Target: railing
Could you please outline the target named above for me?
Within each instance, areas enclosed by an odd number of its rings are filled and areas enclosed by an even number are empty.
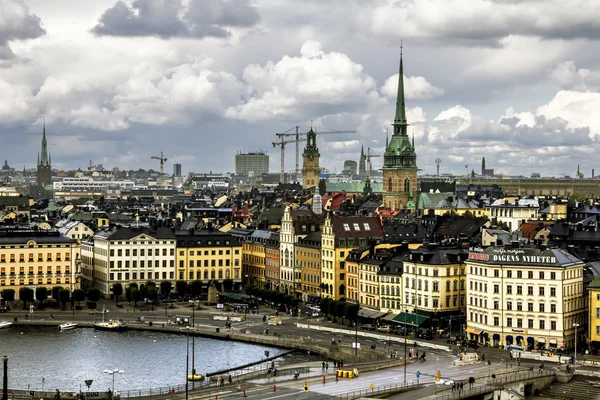
[[[382,388],[381,386],[373,389],[368,389],[346,393],[341,395],[322,397],[316,397],[316,399],[330,399],[332,398],[338,400],[349,400],[358,399],[362,397],[366,397],[391,393],[396,393],[400,391],[405,391],[417,389],[424,386],[421,384],[413,384],[406,386],[395,384],[397,385],[384,385]]]

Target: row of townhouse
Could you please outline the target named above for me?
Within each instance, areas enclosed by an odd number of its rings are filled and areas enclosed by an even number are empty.
[[[171,281],[184,280],[190,283],[196,280],[201,281],[206,287],[210,283],[221,283],[227,278],[238,284],[242,282],[242,243],[230,234],[211,229],[186,231],[163,227],[153,228],[136,226],[101,231],[83,240],[81,246],[81,269],[84,288],[94,287],[99,289],[104,296],[109,297],[112,293],[112,288],[115,283],[120,283],[125,287],[132,283],[140,284],[150,280],[155,281]]]

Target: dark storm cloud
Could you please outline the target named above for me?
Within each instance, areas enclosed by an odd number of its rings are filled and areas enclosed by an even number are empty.
[[[46,31],[42,26],[41,20],[38,16],[30,14],[28,9],[23,0],[0,0],[0,60],[9,60],[15,57],[8,44],[9,41],[16,40],[33,39],[45,35]]]
[[[103,13],[98,23],[92,30],[94,34],[99,35],[133,37],[142,36],[154,36],[163,38],[184,37],[202,38],[207,37],[227,37],[230,33],[224,28],[229,27],[247,27],[255,25],[260,21],[260,17],[255,8],[249,4],[249,0],[192,0],[185,6],[181,0],[134,0],[130,6],[123,1],[119,1]]]

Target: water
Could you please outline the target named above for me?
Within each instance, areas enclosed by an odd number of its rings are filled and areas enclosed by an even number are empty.
[[[84,380],[93,379],[92,391],[105,391],[113,386],[113,377],[102,371],[118,369],[126,372],[115,376],[115,390],[121,391],[179,385],[185,383],[187,337],[183,335],[167,334],[147,331],[105,332],[82,328],[61,332],[53,328],[27,327],[13,327],[0,330],[0,355],[8,355],[8,387],[18,389],[41,390],[43,384],[44,391],[63,390],[79,390],[80,385],[86,391]],[[281,353],[285,350],[266,346],[196,337],[194,357],[196,371],[203,374],[264,359],[266,350],[273,356]],[[190,354],[189,369],[191,374],[192,352],[192,337],[189,341]]]

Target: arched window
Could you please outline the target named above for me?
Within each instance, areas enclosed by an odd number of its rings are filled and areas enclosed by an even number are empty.
[[[405,192],[409,192],[410,190],[410,181],[407,177],[404,182],[404,190]]]
[[[394,191],[393,190],[392,178],[389,178],[388,181],[388,191],[390,192]]]

